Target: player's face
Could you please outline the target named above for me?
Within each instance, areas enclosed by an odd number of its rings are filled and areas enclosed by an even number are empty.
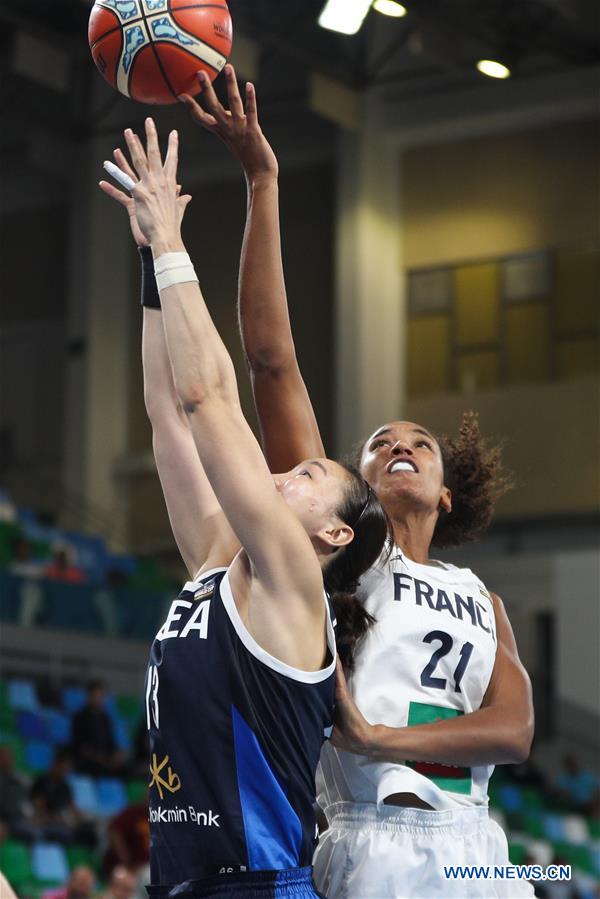
[[[342,504],[349,480],[349,475],[341,465],[329,459],[316,459],[303,462],[287,473],[275,475],[274,479],[278,492],[298,517],[310,536],[316,536],[333,521],[337,519],[337,510]]]
[[[444,485],[443,461],[439,445],[433,436],[423,427],[413,422],[396,421],[382,426],[371,435],[364,445],[361,458],[361,472],[376,493],[388,513],[393,515],[399,502],[404,506],[407,501],[417,507],[430,511],[441,508],[450,511],[450,492]]]

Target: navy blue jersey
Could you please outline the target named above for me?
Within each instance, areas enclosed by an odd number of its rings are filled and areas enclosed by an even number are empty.
[[[315,672],[302,672],[277,660],[258,645],[243,624],[235,605],[225,568],[205,572],[196,582],[188,582],[172,606],[152,645],[145,690],[151,765],[150,793],[151,875],[153,885],[171,885],[220,873],[283,869],[310,865],[316,840],[314,776],[324,738],[332,731],[335,688],[335,647],[333,626],[328,608],[327,631],[331,659],[326,668]]]

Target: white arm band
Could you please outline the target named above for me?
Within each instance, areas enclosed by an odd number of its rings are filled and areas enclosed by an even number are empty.
[[[194,282],[198,282],[198,278],[195,271],[188,254],[184,252],[173,252],[161,254],[154,262],[154,269],[157,287],[159,291],[179,283]]]

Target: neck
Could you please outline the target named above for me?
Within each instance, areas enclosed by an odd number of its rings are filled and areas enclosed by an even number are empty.
[[[417,510],[400,515],[391,514],[394,539],[395,544],[401,548],[404,553],[410,560],[422,564],[426,564],[429,558],[430,547],[438,517],[438,513],[425,512]]]

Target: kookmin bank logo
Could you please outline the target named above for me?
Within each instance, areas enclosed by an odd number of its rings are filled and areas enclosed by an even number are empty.
[[[161,800],[165,799],[163,790],[167,790],[170,793],[176,793],[181,787],[181,781],[178,775],[174,772],[169,764],[170,755],[166,755],[159,764],[156,753],[153,753],[150,768],[152,779],[148,787],[156,786]],[[166,772],[163,770],[167,767]]]

